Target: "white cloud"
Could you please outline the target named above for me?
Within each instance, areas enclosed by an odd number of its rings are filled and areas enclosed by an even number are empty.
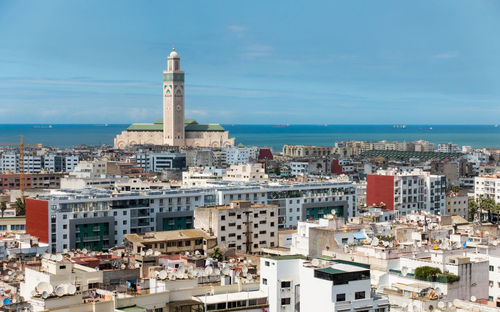
[[[244,48],[244,52],[240,55],[245,58],[250,59],[261,58],[270,56],[272,51],[273,51],[273,47],[268,45],[256,44],[252,44],[254,45],[249,45]]]
[[[436,59],[449,59],[458,57],[459,54],[456,52],[445,52],[447,53],[442,53],[431,56]]]
[[[240,35],[241,35],[247,31],[247,28],[245,26],[239,25],[230,25],[226,28],[233,33]]]

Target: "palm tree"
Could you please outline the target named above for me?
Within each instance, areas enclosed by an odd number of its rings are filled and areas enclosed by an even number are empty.
[[[25,214],[25,204],[22,200],[21,198],[17,198],[16,201],[16,215],[20,216],[24,216]]]
[[[217,261],[222,261],[224,256],[223,252],[217,247],[215,247],[213,251],[209,254],[210,257],[219,260]]]
[[[1,215],[2,219],[4,217],[4,213],[7,208],[7,203],[4,201],[0,203],[0,207]]]
[[[490,197],[484,198],[482,197],[481,196],[479,205],[481,210],[486,210],[488,213],[488,222],[492,223],[492,211],[494,211],[495,207],[495,203],[493,198],[488,198]]]
[[[475,218],[477,213],[478,213],[478,204],[476,200],[474,199],[470,200],[469,199],[468,206],[468,213],[469,221],[474,221]]]

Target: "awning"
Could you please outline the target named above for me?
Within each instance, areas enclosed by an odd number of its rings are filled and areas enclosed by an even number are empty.
[[[355,240],[363,240],[367,239],[367,237],[364,233],[360,232],[355,232],[354,234],[353,232],[353,236]]]

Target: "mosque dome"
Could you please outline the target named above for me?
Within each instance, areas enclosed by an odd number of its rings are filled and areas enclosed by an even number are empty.
[[[177,58],[179,57],[176,51],[175,50],[174,48],[173,51],[170,53],[169,58]]]

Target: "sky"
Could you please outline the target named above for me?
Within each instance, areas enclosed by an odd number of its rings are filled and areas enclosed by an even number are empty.
[[[181,67],[186,73],[186,117],[209,123],[242,124],[500,124],[500,1],[434,0],[408,1],[164,1],[28,1],[0,0],[0,123],[115,123],[150,122],[162,117],[162,72],[166,66],[166,58],[174,45],[181,58]]]

